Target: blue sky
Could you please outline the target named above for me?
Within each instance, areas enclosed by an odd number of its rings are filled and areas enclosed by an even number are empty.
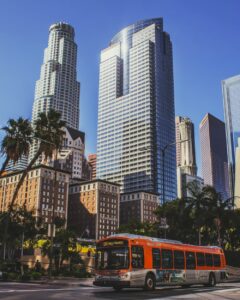
[[[30,119],[34,95],[35,82],[39,77],[43,56],[43,51],[47,44],[49,27],[53,22],[65,21],[75,26],[76,40],[78,47],[78,79],[81,83],[80,110],[80,129],[86,132],[86,153],[95,152],[96,146],[98,87],[99,57],[101,49],[107,47],[110,40],[116,33],[124,27],[138,20],[156,17],[164,17],[164,29],[170,34],[173,45],[176,114],[190,117],[195,125],[197,158],[200,169],[199,124],[205,113],[209,112],[223,120],[223,110],[221,90],[221,80],[240,73],[240,40],[239,36],[240,20],[239,16],[240,6],[240,0],[123,0],[119,1],[109,0],[41,0],[37,1],[29,0],[0,0],[0,126],[4,125],[10,117],[16,118],[21,115]]]

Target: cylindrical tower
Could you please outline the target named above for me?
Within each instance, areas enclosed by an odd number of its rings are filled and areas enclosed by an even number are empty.
[[[60,22],[50,26],[49,33],[48,47],[44,50],[44,58],[40,73],[40,78],[36,83],[34,100],[32,114],[32,123],[36,120],[40,112],[47,112],[52,108],[55,110],[60,112],[62,116],[62,120],[66,122],[66,125],[74,129],[79,129],[79,104],[80,84],[77,80],[76,63],[77,65],[77,46],[74,40],[74,28],[68,24]],[[29,159],[31,159],[36,151],[37,147],[37,143],[35,142],[31,149]]]

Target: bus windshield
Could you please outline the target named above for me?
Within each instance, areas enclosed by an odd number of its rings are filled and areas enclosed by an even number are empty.
[[[102,270],[126,269],[129,267],[129,251],[127,247],[116,247],[112,248],[98,248],[97,251],[96,264],[96,268]]]

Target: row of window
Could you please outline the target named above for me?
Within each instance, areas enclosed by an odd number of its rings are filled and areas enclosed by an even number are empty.
[[[185,251],[176,250],[174,251],[166,249],[152,248],[152,267],[159,269],[159,268],[166,269],[185,269],[185,265],[188,270],[196,269],[196,267],[220,267],[221,265],[220,255],[216,254],[209,254],[209,253]],[[135,268],[144,268],[144,252],[143,247],[139,246],[132,246],[132,266]]]
[[[198,253],[186,251],[187,252],[177,250],[173,251],[172,250],[152,248],[152,254],[153,268],[174,269],[184,269],[186,264],[186,269],[195,269],[196,266],[201,267],[205,266],[210,267],[214,266],[215,267],[220,267],[221,264],[220,259],[220,255],[215,254],[211,254],[199,252]]]

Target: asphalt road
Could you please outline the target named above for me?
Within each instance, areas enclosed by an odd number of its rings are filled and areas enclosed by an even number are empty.
[[[200,286],[196,286],[184,289],[179,287],[158,288],[153,292],[146,292],[140,289],[126,289],[117,293],[110,288],[90,287],[65,287],[50,285],[15,283],[2,283],[0,285],[0,299],[9,300],[43,300],[48,299],[57,300],[64,299],[62,300],[75,299],[91,300],[95,299],[102,300],[120,299],[118,300],[129,299],[145,300],[170,299],[199,299],[203,300],[208,299],[208,300],[217,299],[240,299],[240,283],[226,283],[217,285],[215,288],[208,288]]]

